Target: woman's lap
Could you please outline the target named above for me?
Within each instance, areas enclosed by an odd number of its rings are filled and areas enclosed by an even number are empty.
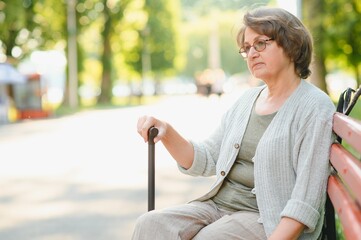
[[[256,213],[242,212],[232,213],[227,211],[219,210],[211,200],[204,202],[194,202],[187,204],[150,212],[143,215],[138,219],[135,230],[133,234],[133,240],[140,239],[155,239],[159,240],[164,239],[168,240],[177,239],[187,240],[192,239],[266,239],[262,224],[257,223],[260,214]]]
[[[259,240],[267,238],[262,224],[258,223],[259,214],[252,212],[237,212],[230,215],[226,215],[221,218],[213,223],[201,229],[199,233],[192,239],[197,240],[208,239],[217,240],[229,239],[250,240]]]

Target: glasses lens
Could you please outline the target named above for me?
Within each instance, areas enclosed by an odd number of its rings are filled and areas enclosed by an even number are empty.
[[[251,48],[252,47],[258,52],[259,52],[263,51],[266,47],[267,41],[271,40],[273,39],[270,39],[266,40],[258,40],[254,42],[252,46],[249,45],[247,45],[241,48],[239,52],[244,58],[248,58],[247,57]]]
[[[264,50],[266,46],[266,41],[262,40],[259,40],[255,42],[254,45],[255,50],[259,52]]]
[[[249,46],[245,46],[241,48],[239,52],[242,56],[242,57],[246,58],[247,57],[251,47]]]
[[[242,57],[246,58],[247,57],[247,53],[245,49],[243,48],[242,47],[239,51],[239,53],[240,53]]]

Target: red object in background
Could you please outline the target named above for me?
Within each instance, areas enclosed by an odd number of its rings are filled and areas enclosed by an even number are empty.
[[[15,101],[18,113],[18,119],[29,119],[46,118],[51,115],[50,111],[47,111],[42,108],[42,97],[44,93],[44,88],[41,83],[41,75],[36,73],[30,75],[28,74],[26,83],[17,85],[15,91]]]
[[[51,116],[50,112],[42,110],[38,110],[34,109],[35,110],[19,110],[18,113],[18,118],[21,119],[32,119],[43,118],[47,118]]]

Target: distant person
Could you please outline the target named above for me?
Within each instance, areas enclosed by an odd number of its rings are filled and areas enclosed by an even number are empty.
[[[282,9],[261,7],[248,12],[244,16],[243,25],[240,29],[237,38],[240,53],[247,63],[249,70],[253,76],[263,81],[265,85],[247,90],[224,116],[218,128],[205,140],[201,142],[187,141],[169,123],[150,116],[140,117],[136,128],[144,140],[148,140],[147,131],[152,126],[159,128],[159,134],[154,141],[161,141],[178,164],[181,171],[192,176],[217,176],[216,182],[206,194],[187,204],[149,212],[141,216],[137,221],[132,239],[146,240],[207,239],[244,239],[248,240],[259,239],[279,240],[284,239],[319,239],[322,230],[327,182],[330,173],[329,152],[332,141],[332,116],[335,111],[333,103],[325,93],[304,80],[311,74],[309,67],[312,56],[312,39],[307,29],[296,17]]]

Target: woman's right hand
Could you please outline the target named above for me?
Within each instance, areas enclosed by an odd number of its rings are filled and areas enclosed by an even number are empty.
[[[167,127],[167,123],[156,118],[151,116],[146,116],[146,115],[139,118],[137,124],[137,131],[146,143],[148,140],[148,132],[151,127],[155,127],[158,129],[158,133],[154,140],[155,143],[162,139],[164,136],[166,132]]]
[[[137,130],[140,135],[146,143],[148,140],[148,130],[152,127],[156,127],[158,130],[158,135],[154,138],[154,142],[156,143],[161,140],[163,144],[168,151],[172,156],[183,168],[187,169],[191,167],[193,162],[194,154],[193,144],[181,136],[171,125],[164,121],[158,119],[151,116],[143,116],[138,119]]]

